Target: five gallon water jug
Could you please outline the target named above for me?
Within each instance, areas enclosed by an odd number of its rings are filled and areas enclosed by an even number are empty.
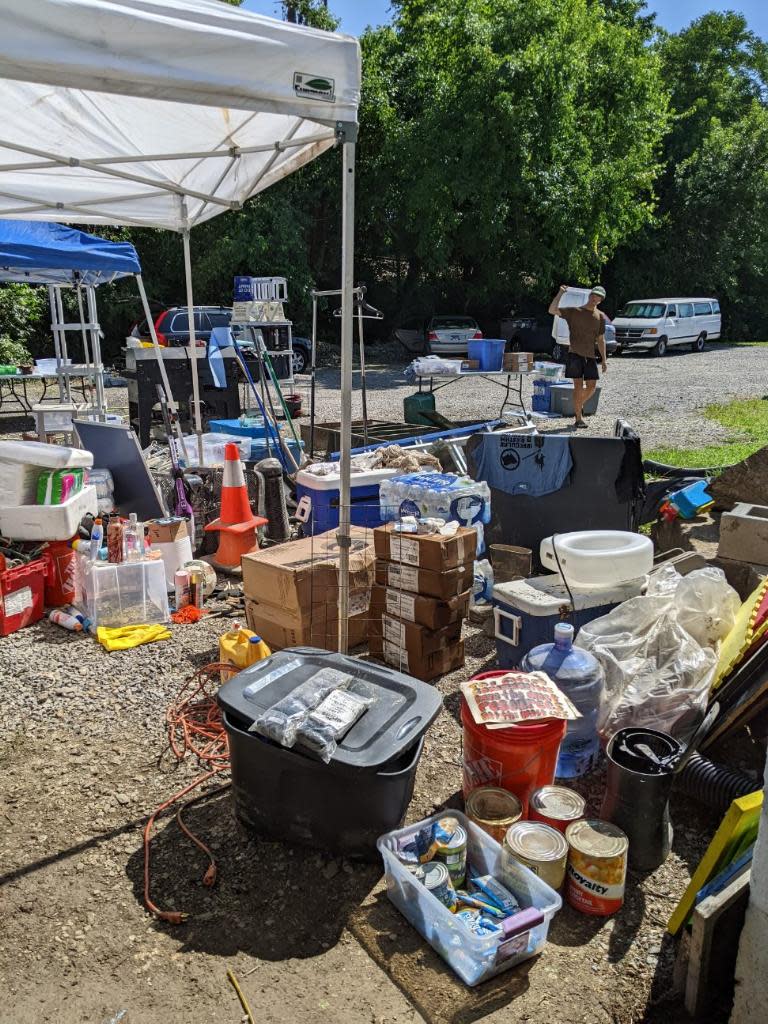
[[[573,778],[586,774],[597,766],[599,755],[599,739],[597,731],[597,717],[604,684],[604,673],[595,656],[573,645],[574,629],[571,624],[559,623],[554,627],[554,643],[540,645],[532,649],[524,658],[521,665],[523,671],[544,671],[575,706],[582,717],[567,723],[567,731],[560,747],[556,771],[556,778]]]

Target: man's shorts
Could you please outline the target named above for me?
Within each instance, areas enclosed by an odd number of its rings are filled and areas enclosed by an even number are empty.
[[[583,357],[569,352],[566,362],[565,377],[573,379],[598,380],[599,376],[597,364],[597,360],[593,358]]]

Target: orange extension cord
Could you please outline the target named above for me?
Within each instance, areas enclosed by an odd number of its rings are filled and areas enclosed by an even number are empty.
[[[159,806],[148,819],[143,836],[144,858],[144,902],[147,909],[159,919],[174,924],[182,924],[189,916],[183,912],[161,910],[152,900],[150,894],[150,846],[154,824],[158,816],[196,788],[230,767],[229,744],[215,697],[223,674],[235,674],[237,670],[233,665],[214,663],[203,667],[185,682],[176,699],[166,711],[169,746],[179,763],[192,753],[207,770]],[[208,857],[209,863],[203,878],[203,884],[210,887],[216,881],[216,863],[210,848],[189,830],[182,818],[182,810],[227,789],[230,782],[188,801],[177,809],[176,820],[183,833]]]

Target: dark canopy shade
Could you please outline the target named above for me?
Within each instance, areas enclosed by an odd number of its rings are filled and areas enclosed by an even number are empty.
[[[8,220],[0,220],[0,281],[70,285],[79,281],[86,285],[98,285],[120,277],[142,273],[135,247],[131,243],[110,241],[58,223]]]

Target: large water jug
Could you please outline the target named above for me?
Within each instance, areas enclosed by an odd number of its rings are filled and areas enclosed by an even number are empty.
[[[525,671],[544,671],[575,706],[582,717],[567,723],[567,730],[559,751],[556,772],[556,778],[576,778],[596,768],[600,748],[597,730],[597,717],[604,684],[604,674],[601,666],[594,656],[574,645],[574,626],[559,622],[554,629],[554,643],[540,645],[532,649],[522,661],[521,668]]]

